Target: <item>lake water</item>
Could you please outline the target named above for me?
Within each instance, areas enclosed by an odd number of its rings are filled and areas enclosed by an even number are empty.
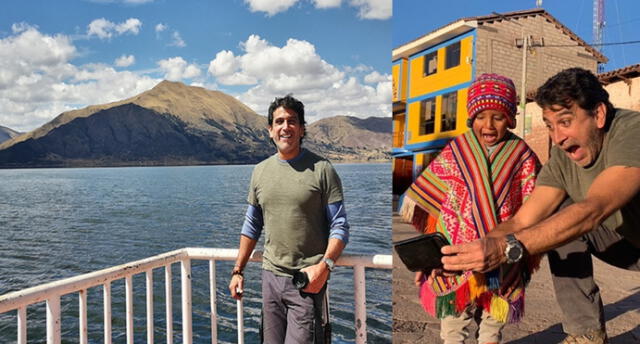
[[[237,248],[240,230],[246,208],[246,195],[253,165],[239,166],[151,167],[0,170],[0,294],[137,260],[184,247]],[[391,164],[335,164],[342,181],[351,232],[350,242],[344,252],[353,254],[391,254]],[[367,270],[367,310],[368,342],[373,343],[391,343],[391,270]],[[351,269],[338,268],[330,279],[331,314],[334,343],[351,343],[355,341],[353,317],[353,279]],[[192,261],[194,343],[210,342],[210,321],[208,317],[208,262]],[[218,322],[219,342],[235,343],[235,302],[228,296],[227,285],[233,262],[218,262],[217,267]],[[257,343],[260,308],[259,264],[252,263],[246,271],[245,322],[247,343]],[[102,287],[88,290],[90,343],[102,343]],[[135,343],[146,341],[144,274],[134,276]],[[78,296],[70,295],[62,298],[63,342],[77,343]],[[124,280],[112,282],[114,343],[124,343]],[[156,342],[165,342],[164,273],[158,269],[154,272]],[[28,308],[29,343],[44,343],[45,305],[40,303]],[[16,340],[16,311],[0,315],[0,343],[10,343]],[[179,265],[173,264],[175,342],[180,342]]]

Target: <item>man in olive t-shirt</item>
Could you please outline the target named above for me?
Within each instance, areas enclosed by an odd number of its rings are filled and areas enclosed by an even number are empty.
[[[487,237],[472,243],[443,247],[442,252],[447,256],[442,259],[445,269],[454,271],[463,270],[488,271],[520,253],[533,254],[547,252],[557,298],[563,313],[563,329],[569,334],[563,343],[607,343],[603,307],[598,288],[594,281],[591,255],[620,268],[640,271],[640,113],[634,111],[615,109],[609,100],[609,95],[592,72],[579,68],[571,68],[558,73],[538,89],[536,98],[553,144],[550,159],[542,169],[533,192],[513,218],[497,226]]]
[[[349,228],[343,204],[343,194],[340,179],[331,164],[325,159],[301,147],[304,130],[304,105],[290,95],[277,99],[269,106],[268,123],[269,134],[278,152],[255,166],[247,199],[249,204],[241,234],[239,251],[229,287],[232,297],[240,300],[244,284],[243,270],[264,228],[265,234],[262,281],[263,312],[261,333],[263,343],[324,343],[326,338],[322,314],[326,312],[325,291],[329,274],[348,241]],[[300,291],[293,283],[292,277],[298,270],[308,275],[308,284]]]

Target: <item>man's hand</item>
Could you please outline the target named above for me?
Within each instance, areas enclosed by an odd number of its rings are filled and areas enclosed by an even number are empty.
[[[243,294],[243,288],[244,280],[243,276],[238,274],[233,274],[229,286],[229,288],[232,298],[239,300],[242,298]]]
[[[506,246],[506,241],[504,236],[494,237],[487,237],[468,243],[457,245],[450,245],[442,247],[441,251],[445,256],[441,259],[445,270],[454,271],[464,271],[469,270],[479,272],[486,272],[494,269],[507,260],[504,253]]]
[[[322,289],[326,282],[328,278],[329,274],[328,265],[322,261],[314,265],[302,269],[300,270],[307,273],[309,281],[308,285],[301,291],[308,293],[316,294]]]

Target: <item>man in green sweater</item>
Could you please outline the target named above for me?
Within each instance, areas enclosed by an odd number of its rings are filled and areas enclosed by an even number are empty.
[[[609,99],[609,95],[592,72],[579,68],[571,68],[558,73],[538,89],[535,101],[542,107],[542,115],[554,145],[551,150],[550,158],[539,175],[534,191],[513,218],[499,225],[485,238],[468,244],[443,247],[442,252],[447,256],[442,259],[445,269],[454,271],[461,270],[488,271],[509,259],[518,260],[524,254],[536,254],[547,252],[557,300],[563,312],[563,329],[569,334],[563,343],[607,343],[603,307],[598,286],[594,283],[592,255],[610,264],[624,269],[640,271],[640,112],[614,108]]]
[[[263,309],[262,334],[264,343],[324,343],[324,335],[322,318],[327,281],[330,273],[348,241],[349,228],[343,203],[343,193],[340,179],[329,161],[300,146],[305,132],[304,107],[300,101],[288,95],[277,99],[269,106],[268,121],[269,134],[277,149],[277,153],[256,165],[253,172],[247,200],[249,204],[241,234],[239,252],[229,286],[232,297],[239,300],[242,296],[243,281],[243,270],[264,228],[265,234],[262,281]],[[292,282],[292,276],[300,270],[308,276],[308,284],[300,291]]]

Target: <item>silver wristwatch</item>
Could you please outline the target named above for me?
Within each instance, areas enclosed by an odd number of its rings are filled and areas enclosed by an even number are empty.
[[[524,252],[524,248],[521,242],[516,239],[514,234],[508,234],[506,237],[507,245],[505,249],[506,263],[511,264],[518,262],[523,256]]]
[[[333,271],[335,264],[335,263],[331,258],[323,257],[322,260],[324,262],[327,264],[329,271]]]

